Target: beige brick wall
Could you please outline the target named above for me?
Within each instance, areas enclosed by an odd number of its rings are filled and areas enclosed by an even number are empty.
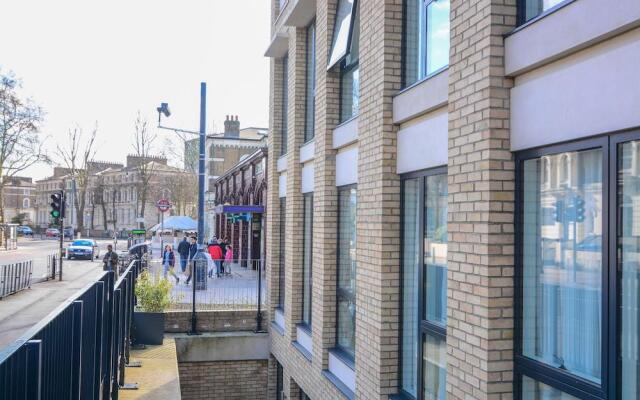
[[[257,310],[243,311],[226,311],[221,310],[217,311],[201,311],[197,312],[197,331],[202,332],[245,331],[251,331],[256,329],[256,318]],[[165,332],[173,333],[186,332],[191,329],[191,311],[167,311],[165,314]]]
[[[268,373],[268,360],[246,360],[240,361],[192,362],[178,362],[181,396],[183,400],[219,399],[232,400],[249,400],[268,399],[269,388],[267,379]]]
[[[514,240],[513,233],[514,165],[509,148],[509,91],[513,83],[504,76],[504,34],[515,26],[515,0],[489,0],[473,1],[453,0],[451,4],[451,43],[449,77],[449,197],[448,220],[449,239],[448,256],[448,378],[447,385],[448,399],[512,399],[513,339],[513,266]]]

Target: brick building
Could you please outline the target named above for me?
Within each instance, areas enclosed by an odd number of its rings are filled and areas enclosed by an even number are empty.
[[[35,211],[36,187],[31,177],[21,177],[17,176],[9,177],[4,176],[5,181],[3,203],[4,220],[7,224],[15,217],[21,214],[25,214],[26,218],[24,221],[25,224],[30,224],[35,222],[36,215]]]
[[[272,352],[269,369],[273,399],[640,399],[640,294],[639,242],[640,174],[638,149],[640,142],[640,5],[639,1],[548,0],[272,0],[271,39],[266,55],[271,57],[271,72],[267,215],[267,272]]]

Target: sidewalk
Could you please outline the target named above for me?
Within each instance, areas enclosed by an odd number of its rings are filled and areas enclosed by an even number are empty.
[[[118,394],[119,399],[129,400],[134,399],[172,400],[181,398],[178,367],[175,341],[173,337],[165,334],[164,343],[160,346],[148,346],[142,350],[131,350],[130,355],[131,361],[140,361],[143,367],[127,367],[125,373],[125,383],[138,383],[138,390],[120,390]]]
[[[17,339],[30,328],[44,318],[59,305],[77,292],[89,283],[95,281],[103,272],[100,263],[82,262],[67,262],[64,268],[63,281],[49,281],[32,284],[30,289],[26,289],[13,295],[3,298],[0,302],[0,349],[8,344]]]

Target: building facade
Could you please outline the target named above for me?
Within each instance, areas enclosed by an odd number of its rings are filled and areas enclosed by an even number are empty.
[[[272,0],[271,41],[266,53],[271,59],[270,114],[267,171],[267,271],[271,342],[270,378],[276,399],[628,399],[640,399],[640,278],[638,236],[640,113],[640,3],[636,1],[548,0]]]
[[[214,195],[214,203],[219,210],[221,205],[246,206],[265,206],[267,187],[266,171],[265,170],[268,158],[266,149],[259,149],[215,180],[211,191]],[[263,260],[265,252],[265,212],[251,212],[251,220],[240,220],[236,221],[224,212],[214,212],[214,219],[210,222],[214,226],[213,233],[217,238],[228,238],[234,249],[234,255],[241,265],[246,266],[248,260]]]
[[[14,218],[23,215],[24,217],[23,224],[33,224],[36,219],[35,203],[36,197],[36,186],[33,182],[32,178],[28,177],[23,177],[15,176],[13,177],[3,177],[6,181],[4,188],[3,208],[4,216],[4,220],[7,224]]]

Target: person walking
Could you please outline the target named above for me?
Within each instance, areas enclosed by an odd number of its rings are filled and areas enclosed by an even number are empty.
[[[179,244],[177,249],[180,257],[180,264],[183,275],[184,274],[186,270],[188,254],[189,252],[189,244],[185,235],[182,240]]]
[[[174,270],[175,262],[175,257],[174,252],[171,245],[169,244],[165,246],[162,258],[163,268],[163,277],[167,280],[167,273],[171,274],[175,279],[177,284],[179,284],[179,277],[175,274]]]
[[[220,277],[220,274],[224,272],[222,265],[223,256],[222,249],[218,243],[214,242],[209,246],[208,250],[211,257],[214,263],[215,272],[217,277]],[[211,278],[213,274],[213,271],[209,271],[209,277]]]
[[[225,260],[225,270],[227,271],[227,275],[231,273],[231,264],[233,263],[234,257],[233,248],[231,245],[227,245],[224,262]]]
[[[113,251],[113,247],[110,243],[107,247],[107,252],[103,258],[103,271],[115,271],[117,276],[118,271],[117,267],[118,263],[118,257],[117,252]]]
[[[187,270],[187,277],[186,284],[189,284],[194,274],[195,270],[195,258],[198,248],[196,237],[192,235],[191,239],[191,243],[189,245],[187,255],[187,261],[188,265]]]

